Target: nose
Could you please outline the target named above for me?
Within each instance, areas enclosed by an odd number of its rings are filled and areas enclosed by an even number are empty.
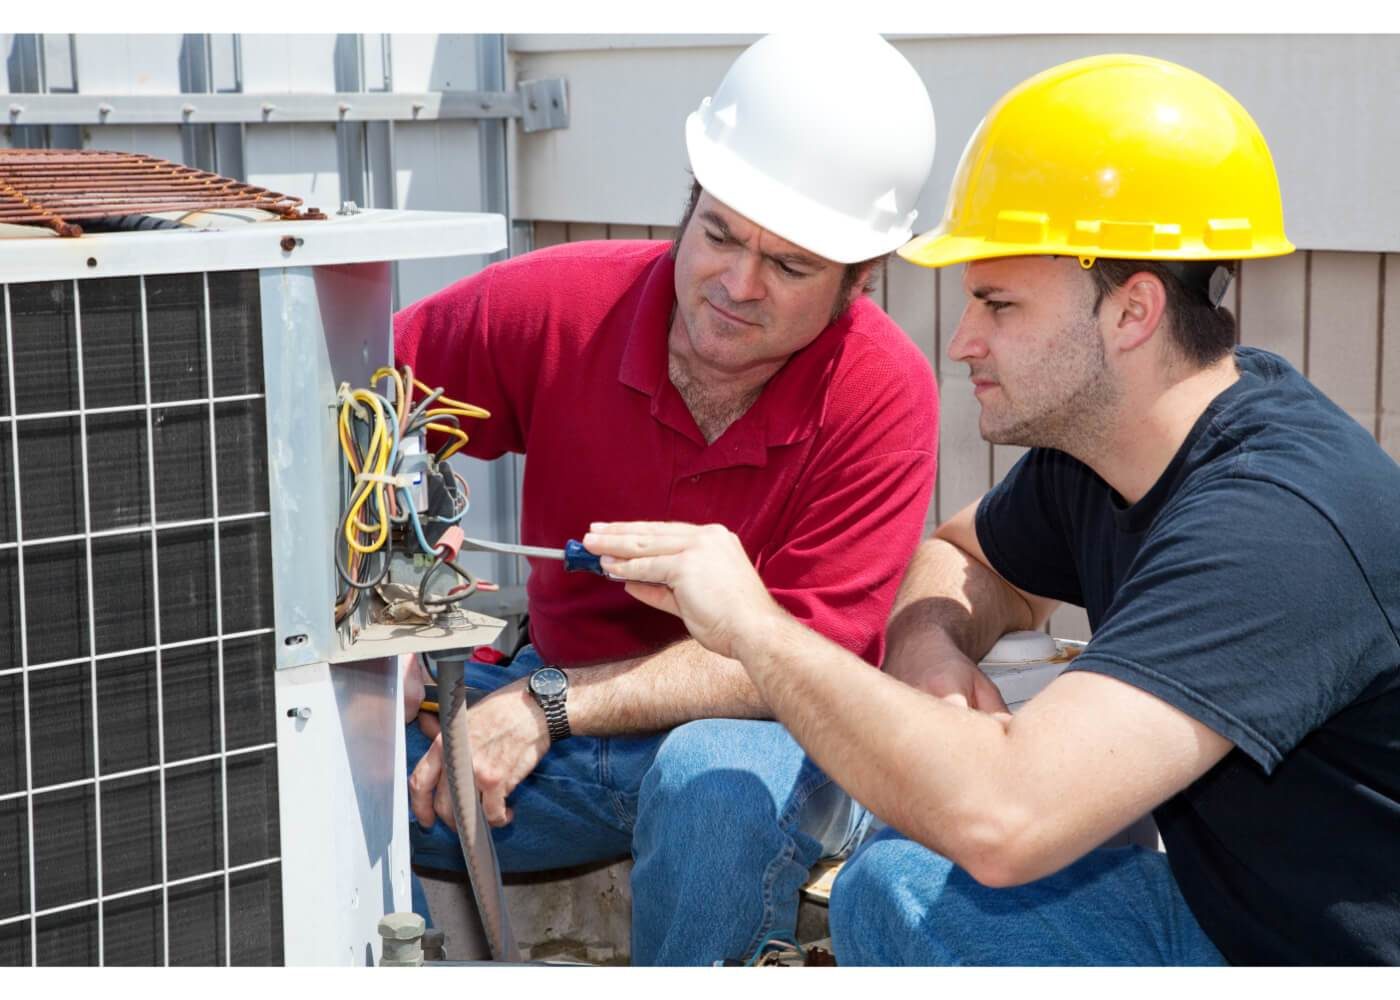
[[[957,362],[966,362],[970,360],[984,358],[987,354],[987,345],[976,329],[974,310],[978,304],[970,301],[963,312],[953,337],[948,344],[947,353],[950,359]]]
[[[745,252],[736,254],[725,270],[722,280],[725,291],[732,300],[737,302],[758,300],[764,297],[765,293],[761,274],[762,260],[759,254]]]

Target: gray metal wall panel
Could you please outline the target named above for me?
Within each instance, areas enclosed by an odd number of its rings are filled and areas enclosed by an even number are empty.
[[[1221,36],[1065,35],[943,37],[896,40],[929,87],[938,119],[939,151],[932,180],[919,204],[918,230],[931,228],[939,217],[957,159],[978,120],[1002,93],[1031,74],[1061,61],[1097,53],[1131,51],[1168,58],[1203,72],[1235,94],[1254,114],[1270,143],[1281,176],[1290,234],[1298,245],[1317,249],[1391,251],[1400,248],[1400,186],[1394,184],[1392,165],[1400,154],[1400,80],[1400,36]],[[535,51],[532,38],[516,37],[516,71],[521,78],[564,76],[569,80],[572,125],[566,130],[519,137],[517,214],[524,218],[643,224],[659,224],[671,217],[686,168],[682,130],[684,118],[715,87],[740,45]]]
[[[300,35],[272,34],[241,34],[243,91],[249,93],[276,92],[335,93],[335,73],[337,36],[332,34]]]
[[[318,124],[278,125],[248,125],[246,132],[244,155],[247,182],[305,199],[306,205],[330,213],[338,209],[342,199],[335,126]]]
[[[181,92],[180,63],[184,36],[176,34],[110,35],[77,34],[74,39],[80,92],[98,94],[177,94]]]
[[[92,126],[83,128],[82,133],[84,148],[142,153],[178,162],[185,160],[179,126]]]
[[[687,51],[638,49],[615,52],[582,52],[515,55],[518,79],[564,76],[568,79],[570,122],[569,129],[516,135],[516,214],[522,218],[617,224],[672,225],[677,221],[690,188],[683,134],[684,117],[708,94],[739,49],[708,48]]]
[[[477,126],[471,123],[449,122],[397,123],[394,129],[395,190],[398,207],[461,211],[482,211]],[[470,257],[400,263],[399,271],[400,302],[410,303],[484,266],[484,258]]]
[[[418,92],[444,90],[471,90],[477,88],[477,72],[476,35],[444,34],[435,35],[413,34],[392,34],[390,38],[393,67],[392,89],[397,92]]]

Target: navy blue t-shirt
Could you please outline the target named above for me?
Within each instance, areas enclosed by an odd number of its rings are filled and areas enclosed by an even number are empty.
[[[1229,739],[1236,746],[1218,765],[1154,811],[1177,882],[1202,928],[1231,963],[1400,964],[1400,468],[1365,431],[1282,359],[1261,350],[1238,348],[1240,379],[1212,402],[1155,486],[1131,507],[1088,467],[1058,450],[1031,449],[979,506],[975,526],[985,555],[1003,578],[1026,591],[1086,607],[1094,636],[1072,667],[1114,677],[1159,697]]]

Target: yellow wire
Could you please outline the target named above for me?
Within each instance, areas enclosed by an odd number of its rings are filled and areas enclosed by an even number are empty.
[[[362,472],[378,476],[388,476],[394,436],[389,432],[387,415],[378,395],[365,388],[351,391],[340,407],[338,435],[345,459],[357,481],[352,493],[343,528],[352,565],[358,564],[358,557],[379,551],[388,539],[389,519],[383,516],[373,524],[365,522],[360,514],[372,495],[375,499],[380,512],[391,511],[390,503],[396,496],[385,497],[385,482],[357,479]],[[401,373],[389,367],[380,367],[371,376],[371,387],[384,379],[392,380],[395,388],[394,402],[399,406],[400,434],[408,417],[415,388],[429,395],[434,391],[413,376],[410,368]],[[433,402],[439,405],[425,411],[427,416],[484,419],[491,417],[488,410],[439,395]],[[370,439],[364,453],[363,467],[356,457],[352,428],[357,403],[369,408]],[[459,427],[431,421],[425,427],[448,435],[455,439],[442,454],[444,460],[468,444],[468,435]],[[357,533],[372,537],[362,544]]]
[[[464,411],[461,415],[482,419],[488,419],[491,415],[489,411],[471,404],[458,401],[443,395],[435,401]],[[425,384],[415,378],[412,383],[422,392],[429,394],[433,391]]]
[[[431,423],[426,424],[427,428],[451,435],[457,439],[441,456],[438,461],[444,461],[467,444],[469,440],[467,434],[459,428],[447,424]]]
[[[379,510],[385,511],[384,482],[363,482],[354,494],[346,518],[344,533],[349,550],[368,555],[379,550],[387,542],[389,523],[385,517],[373,524],[367,524],[360,517],[360,512],[371,495],[375,495]],[[372,431],[365,458],[365,471],[381,476],[387,474],[391,449],[391,437],[386,433],[387,417],[377,395],[359,388],[350,394],[351,400],[368,405],[373,409]],[[355,528],[367,534],[375,534],[369,546],[361,544],[355,536]],[[348,459],[354,454],[347,450]]]

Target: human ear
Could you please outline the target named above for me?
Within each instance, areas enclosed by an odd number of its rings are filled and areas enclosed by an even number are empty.
[[[1112,332],[1113,340],[1120,350],[1131,351],[1148,342],[1161,324],[1166,308],[1166,290],[1161,278],[1148,272],[1140,272],[1131,276],[1112,296],[1119,312]]]

